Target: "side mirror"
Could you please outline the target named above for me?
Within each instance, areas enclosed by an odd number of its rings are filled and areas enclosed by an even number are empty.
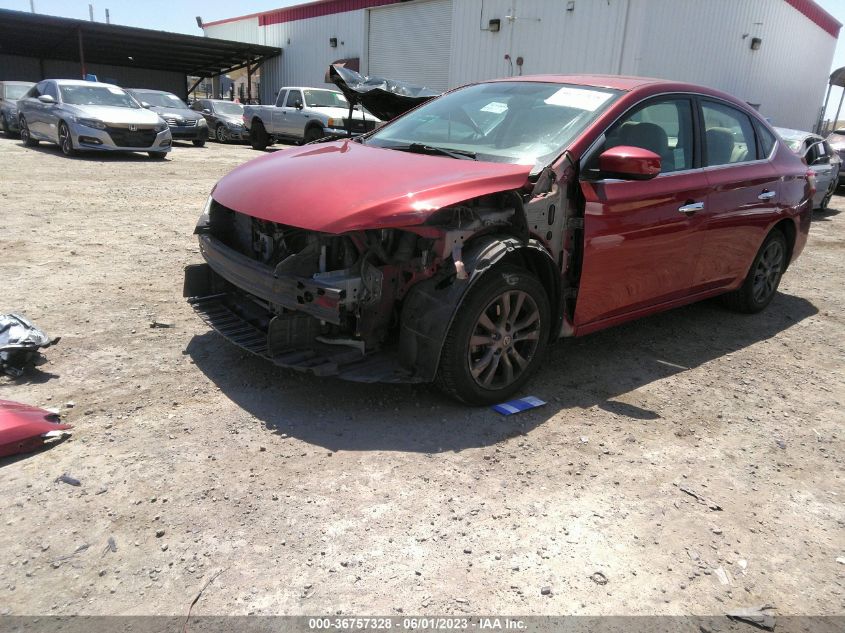
[[[204,108],[202,111],[203,114],[211,114],[211,110],[207,108]]]
[[[38,100],[42,103],[50,105],[51,104],[55,104],[55,99],[50,95],[45,95],[38,96]]]
[[[616,146],[605,151],[599,157],[599,167],[602,177],[629,180],[648,180],[653,178],[661,172],[661,157],[655,153],[639,147],[629,146]]]
[[[299,110],[302,110],[304,107],[302,103],[303,102],[297,101],[294,103],[294,107]]]
[[[151,106],[148,102],[144,101],[142,101],[141,104],[142,107],[146,109],[149,109]]]

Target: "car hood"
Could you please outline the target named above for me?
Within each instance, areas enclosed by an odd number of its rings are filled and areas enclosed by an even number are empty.
[[[349,112],[348,108],[334,107],[316,107],[314,108],[308,108],[312,111],[329,117],[338,118],[346,118]],[[362,118],[366,120],[379,122],[380,119],[367,112],[357,109],[353,110],[352,119],[356,119],[361,120]]]
[[[158,123],[160,119],[156,113],[140,108],[134,108],[111,106],[75,105],[64,105],[65,109],[77,116],[97,119],[106,123],[117,124],[129,124],[154,125]]]
[[[238,115],[220,114],[219,113],[214,115],[219,120],[223,122],[230,123],[243,123],[243,119],[242,115]]]
[[[151,106],[149,110],[156,113],[161,116],[170,116],[187,120],[196,120],[203,118],[201,114],[197,112],[188,109]]]
[[[265,220],[321,232],[340,233],[355,230],[419,225],[440,208],[479,196],[521,187],[526,184],[532,166],[455,159],[366,146],[356,142],[343,140],[280,151],[240,166],[219,181],[211,195],[217,202],[233,210]]]

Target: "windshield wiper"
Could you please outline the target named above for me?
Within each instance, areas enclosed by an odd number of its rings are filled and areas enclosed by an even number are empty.
[[[468,160],[473,160],[477,157],[475,152],[455,149],[450,149],[428,145],[420,143],[410,143],[412,144],[389,147],[391,149],[420,153],[437,154],[450,157],[455,159]]]

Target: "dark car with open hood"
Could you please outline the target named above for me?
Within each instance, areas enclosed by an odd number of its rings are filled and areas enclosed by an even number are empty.
[[[362,137],[307,145],[274,153],[242,165],[217,182],[195,229],[204,262],[186,267],[184,294],[201,318],[232,342],[280,366],[356,381],[435,382],[447,393],[471,405],[501,402],[522,388],[541,364],[545,351],[556,338],[580,335],[720,294],[732,308],[752,314],[765,308],[775,296],[782,274],[805,247],[815,184],[806,164],[779,139],[767,122],[743,102],[718,91],[685,83],[612,76],[528,76],[473,84],[431,99]]]

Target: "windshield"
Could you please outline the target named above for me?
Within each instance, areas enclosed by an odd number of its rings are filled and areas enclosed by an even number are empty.
[[[124,107],[138,109],[138,105],[126,92],[119,88],[111,86],[61,85],[60,89],[63,102],[67,104],[80,105],[94,105]]]
[[[244,110],[243,105],[232,102],[217,102],[212,105],[214,110],[217,114],[231,115],[242,115]]]
[[[802,143],[802,139],[798,138],[784,138],[783,140],[791,150],[795,152],[799,152],[801,148]]]
[[[303,91],[306,105],[310,107],[333,107],[348,108],[348,103],[345,97],[340,93],[328,90],[306,90]]]
[[[159,107],[177,109],[188,109],[187,105],[180,99],[173,94],[161,92],[138,92],[132,94],[141,102],[145,102],[154,107]]]
[[[5,98],[13,100],[21,99],[31,86],[25,85],[5,85]]]
[[[401,149],[411,144],[422,145],[474,153],[477,160],[523,164],[544,164],[555,157],[592,121],[616,99],[620,92],[565,84],[530,82],[492,82],[466,87],[433,100],[401,117],[366,139],[368,145]]]

